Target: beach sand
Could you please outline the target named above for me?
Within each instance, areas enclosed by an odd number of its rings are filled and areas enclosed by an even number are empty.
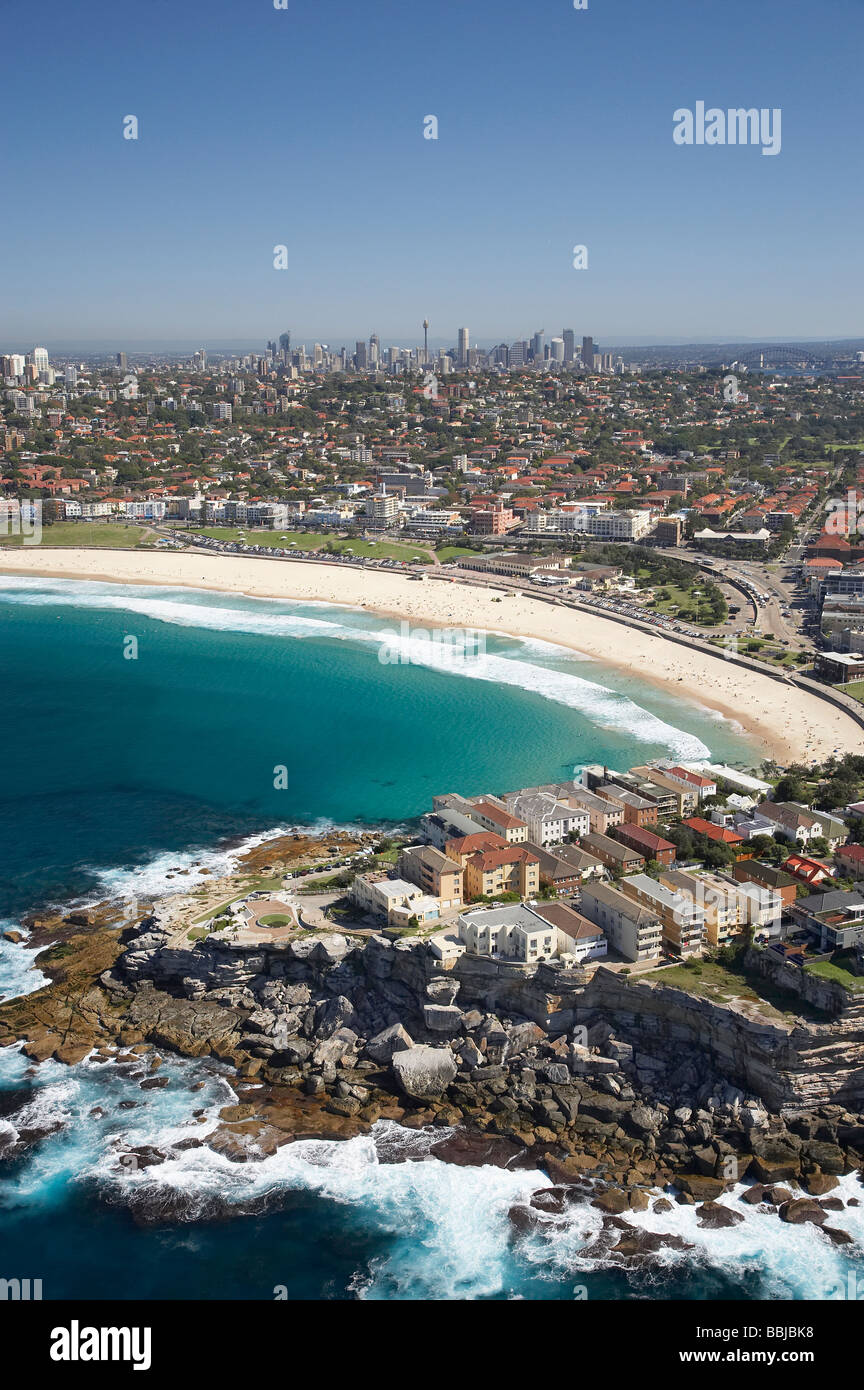
[[[34,547],[0,552],[0,584],[3,572],[112,582],[185,586],[263,597],[327,602],[361,608],[421,625],[481,629],[556,643],[595,658],[694,703],[722,713],[756,738],[765,755],[783,763],[821,759],[835,751],[864,753],[864,730],[844,712],[813,694],[725,660],[592,614],[556,606],[528,596],[499,593],[462,583],[431,579],[421,583],[395,572],[322,563],[175,551],[50,550]]]

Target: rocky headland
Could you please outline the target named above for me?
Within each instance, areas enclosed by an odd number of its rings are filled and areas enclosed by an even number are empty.
[[[129,1067],[143,1089],[171,1084],[160,1070],[162,1053],[217,1060],[234,1071],[237,1100],[199,1140],[236,1163],[261,1160],[297,1138],[349,1138],[386,1119],[429,1137],[422,1149],[389,1144],[388,1162],[431,1153],[452,1162],[543,1168],[553,1183],[510,1214],[516,1233],[549,1223],[586,1194],[605,1217],[597,1253],[616,1259],[650,1258],[658,1238],[629,1225],[626,1213],[665,1208],[657,1190],[672,1185],[677,1202],[698,1205],[701,1226],[731,1225],[745,1214],[716,1199],[745,1177],[747,1199],[791,1222],[811,1222],[839,1244],[851,1238],[830,1226],[830,1212],[845,1205],[835,1191],[840,1177],[864,1166],[864,1012],[843,991],[820,996],[821,1022],[791,1013],[767,1017],[748,1004],[717,1004],[673,986],[552,963],[527,966],[466,956],[445,968],[423,940],[308,932],[288,942],[242,945],[213,936],[180,945],[154,912],[126,926],[105,913],[79,913],[45,927],[55,944],[38,957],[52,984],[0,1006],[0,1046],[18,1042],[35,1064],[51,1057],[70,1064],[88,1057]],[[6,1148],[9,1159],[42,1136],[30,1133]],[[161,1162],[168,1155],[150,1151],[133,1159],[140,1167]],[[161,1197],[150,1219],[179,1215]]]

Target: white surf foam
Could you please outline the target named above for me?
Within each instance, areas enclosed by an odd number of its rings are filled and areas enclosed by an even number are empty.
[[[132,613],[167,624],[290,639],[325,638],[376,645],[386,656],[386,663],[431,668],[449,674],[515,687],[576,710],[598,726],[642,742],[663,745],[679,758],[699,759],[711,755],[703,740],[659,718],[625,695],[551,666],[542,666],[514,657],[488,653],[459,660],[446,636],[451,629],[438,629],[442,640],[400,634],[394,627],[378,628],[379,619],[369,618],[377,626],[365,627],[346,623],[343,618],[306,617],[302,612],[280,613],[276,601],[244,598],[247,608],[226,607],[207,594],[207,602],[198,602],[197,591],[177,591],[67,580],[49,581],[11,576],[0,582],[0,591],[9,602],[37,606],[61,605]],[[561,659],[571,654],[565,649],[530,638],[522,643],[522,650]]]

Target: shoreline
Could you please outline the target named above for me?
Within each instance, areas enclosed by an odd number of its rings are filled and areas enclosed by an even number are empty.
[[[621,623],[592,613],[555,606],[534,597],[496,593],[463,583],[426,580],[422,583],[397,573],[310,562],[189,552],[141,551],[108,551],[83,549],[55,551],[49,560],[45,551],[0,551],[0,583],[4,574],[209,590],[256,598],[326,603],[438,627],[459,627],[548,642],[600,661],[663,692],[683,697],[690,705],[722,715],[762,745],[764,752],[782,763],[823,759],[835,751],[864,751],[864,733],[843,710],[802,689],[697,650],[682,647],[661,635],[628,628],[625,640]]]

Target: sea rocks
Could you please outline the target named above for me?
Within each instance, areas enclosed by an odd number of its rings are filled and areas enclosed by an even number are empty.
[[[457,1007],[452,1005],[432,1004],[425,1004],[423,1011],[425,1026],[431,1031],[443,1034],[449,1037],[454,1037],[459,1034],[462,1024],[462,1011]]]
[[[650,1232],[643,1229],[633,1228],[620,1237],[609,1253],[613,1257],[630,1261],[649,1261],[652,1257],[665,1250],[688,1251],[695,1248],[674,1233]]]
[[[349,1028],[340,1027],[329,1037],[324,1039],[316,1046],[312,1055],[312,1061],[315,1066],[320,1067],[336,1066],[355,1051],[359,1040],[357,1034]]]
[[[700,1174],[688,1173],[676,1175],[675,1181],[676,1185],[683,1192],[697,1201],[713,1201],[727,1189],[728,1183],[722,1178]]]
[[[792,1136],[785,1138],[770,1136],[753,1136],[751,1143],[753,1155],[752,1171],[757,1178],[765,1183],[773,1183],[797,1178],[800,1174],[800,1150],[791,1142]]]
[[[844,1230],[826,1225],[821,1225],[821,1232],[829,1238],[835,1246],[843,1246],[855,1243],[853,1236]]]
[[[592,1199],[591,1206],[609,1214],[617,1215],[627,1210],[647,1210],[650,1205],[650,1200],[646,1192],[639,1189],[617,1189],[611,1188]]]
[[[807,1190],[811,1196],[816,1197],[824,1196],[835,1189],[838,1185],[837,1177],[819,1172],[809,1173],[805,1181]]]
[[[368,1041],[365,1046],[365,1053],[375,1061],[381,1064],[388,1064],[395,1052],[402,1051],[413,1046],[413,1041],[409,1034],[401,1023],[396,1023],[382,1031]]]
[[[447,1163],[459,1166],[493,1166],[499,1168],[517,1168],[526,1165],[527,1151],[524,1146],[504,1137],[460,1128],[450,1135],[437,1141],[429,1147],[429,1155]]]
[[[778,1215],[782,1221],[792,1224],[812,1223],[818,1225],[824,1225],[827,1219],[827,1213],[816,1201],[806,1198],[789,1200],[781,1204],[778,1211]]]
[[[695,1208],[699,1217],[699,1227],[707,1229],[720,1229],[733,1226],[744,1221],[744,1215],[725,1205],[712,1200],[704,1202]]]
[[[352,1029],[357,1017],[356,1011],[351,1000],[340,994],[328,1002],[324,1008],[321,1020],[315,1028],[315,1036],[320,1039],[328,1039],[341,1029]]]
[[[403,1092],[411,1097],[424,1098],[441,1096],[454,1078],[457,1070],[453,1054],[449,1049],[417,1045],[394,1053],[391,1064],[396,1081]]]

